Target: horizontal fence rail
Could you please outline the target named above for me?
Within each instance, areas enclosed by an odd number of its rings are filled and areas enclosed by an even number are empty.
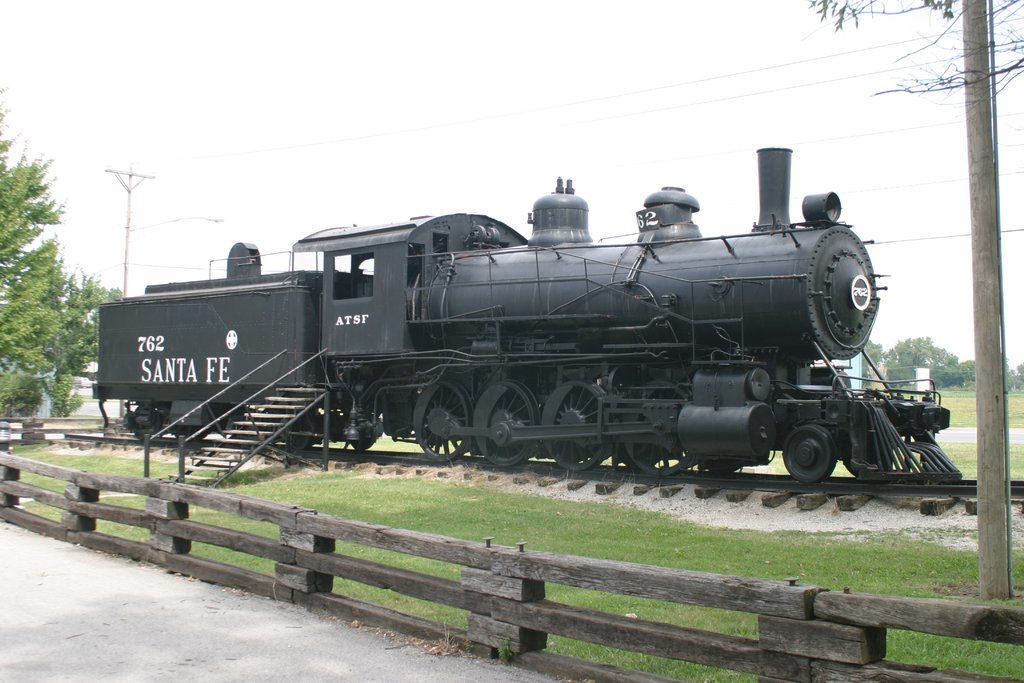
[[[956,681],[1007,680],[885,661],[887,628],[968,639],[1024,645],[1024,608],[840,592],[783,581],[739,577],[606,560],[529,551],[320,515],[315,510],[172,482],[85,472],[0,453],[0,518],[40,534],[159,565],[188,576],[296,604],[318,611],[427,638],[463,637],[484,654],[514,653],[516,662],[554,675],[599,680],[663,680],[647,675],[544,651],[550,634],[620,649],[758,675],[762,681]],[[746,638],[616,615],[547,600],[544,587],[551,583],[655,600],[758,614],[758,638]],[[335,577],[467,611],[467,631],[456,631],[444,625],[332,592]],[[338,541],[460,565],[460,579],[456,581],[335,552]],[[189,520],[191,505],[277,526],[277,539]],[[192,542],[214,545],[274,562],[274,576],[191,555]],[[97,519],[149,530],[149,542],[135,541],[97,531]],[[142,510],[100,502],[101,491],[146,497]],[[23,497],[63,511],[60,523],[32,513],[20,506]],[[66,482],[63,494],[20,481],[23,472]]]

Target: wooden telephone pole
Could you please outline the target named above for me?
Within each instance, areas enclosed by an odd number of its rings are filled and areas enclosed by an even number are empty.
[[[126,172],[113,169],[107,169],[105,171],[114,175],[127,193],[127,205],[125,227],[124,258],[123,269],[123,281],[122,298],[126,298],[128,294],[129,252],[129,243],[131,231],[132,206],[131,202],[133,190],[146,179],[154,179],[155,176],[137,173],[132,169]]]
[[[1003,347],[1002,292],[994,137],[993,100],[995,95],[990,37],[990,15],[987,0],[963,0],[964,66],[971,216],[977,416],[979,578],[980,595],[984,599],[1006,599],[1012,596],[1011,565],[1011,537],[1005,391],[1005,351]]]

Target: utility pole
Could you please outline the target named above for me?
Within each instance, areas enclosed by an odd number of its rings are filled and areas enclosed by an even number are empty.
[[[963,0],[965,91],[970,187],[977,409],[979,581],[980,594],[983,599],[1007,599],[1012,597],[1010,550],[1012,542],[1010,521],[1008,452],[1006,440],[1005,351],[1002,341],[1002,284],[997,212],[997,181],[993,136],[993,88],[988,5],[986,0]]]
[[[127,205],[124,250],[122,298],[128,297],[129,244],[131,228],[131,200],[133,190],[146,179],[154,179],[155,176],[136,173],[131,168],[128,172],[111,169],[105,169],[109,173],[114,174],[117,179],[127,193]]]

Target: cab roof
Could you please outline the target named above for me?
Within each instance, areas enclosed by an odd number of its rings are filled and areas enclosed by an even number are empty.
[[[330,228],[312,234],[298,241],[292,248],[294,252],[324,252],[348,250],[393,243],[416,241],[429,242],[429,233],[437,231],[447,232],[458,231],[466,226],[479,225],[498,228],[503,240],[513,245],[525,245],[527,240],[512,228],[502,222],[484,215],[474,214],[450,214],[436,217],[428,216],[412,218],[404,222],[370,226],[354,226]]]

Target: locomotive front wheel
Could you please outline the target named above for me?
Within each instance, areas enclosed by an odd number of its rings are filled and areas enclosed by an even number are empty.
[[[541,421],[544,426],[594,424],[598,422],[601,398],[605,392],[595,384],[578,381],[570,381],[556,388],[546,401],[544,405]],[[614,444],[597,437],[584,437],[580,438],[552,439],[546,445],[549,453],[559,466],[569,471],[579,471],[591,468],[611,457],[614,452]]]
[[[429,386],[419,397],[414,408],[413,422],[418,442],[427,458],[450,459],[461,456],[468,451],[470,439],[451,434],[455,428],[468,426],[470,420],[469,401],[464,391],[457,385],[445,381]]]
[[[831,435],[825,428],[818,425],[808,424],[797,428],[791,433],[786,442],[783,453],[785,466],[792,477],[798,481],[805,483],[817,483],[832,474],[837,462],[837,450]]]
[[[536,425],[539,421],[537,403],[529,389],[520,383],[512,380],[502,380],[487,388],[478,401],[473,417],[474,427],[481,428],[512,427]],[[537,442],[516,442],[499,445],[493,438],[481,437],[477,439],[478,448],[488,460],[496,465],[504,467],[514,466],[528,459],[538,448]]]

